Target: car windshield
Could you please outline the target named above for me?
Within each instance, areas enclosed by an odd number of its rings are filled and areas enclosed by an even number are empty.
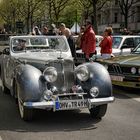
[[[63,51],[67,51],[68,49],[68,44],[65,38],[61,36],[25,36],[27,37],[20,36],[16,36],[18,37],[13,37],[11,43],[12,48],[11,48],[13,52],[17,52],[30,51],[55,51],[53,50],[58,51],[56,50],[60,51],[60,49],[63,53]]]
[[[113,36],[113,41],[112,48],[116,48],[115,49],[119,48],[120,45],[122,40],[122,37],[117,37]]]
[[[140,54],[140,44],[135,48],[133,49],[131,53],[134,54]]]

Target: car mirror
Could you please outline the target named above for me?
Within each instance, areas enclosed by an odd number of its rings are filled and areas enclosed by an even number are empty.
[[[10,53],[10,49],[9,48],[5,48],[2,53],[2,54],[9,55]]]

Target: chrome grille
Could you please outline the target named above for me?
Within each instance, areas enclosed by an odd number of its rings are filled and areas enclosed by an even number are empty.
[[[70,92],[71,88],[74,84],[74,68],[73,61],[67,60],[59,60],[61,61],[57,60],[59,61],[50,62],[47,66],[52,66],[56,68],[58,73],[58,77],[56,82],[53,83],[53,85],[57,87],[60,93],[60,94],[64,92]]]

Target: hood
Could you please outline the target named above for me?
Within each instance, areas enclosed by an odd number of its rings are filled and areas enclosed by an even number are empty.
[[[126,65],[124,64],[129,65],[136,65],[140,64],[140,55],[138,54],[132,54],[128,55],[124,55],[117,57],[115,57],[108,59],[102,61],[108,63],[114,63],[122,64]]]

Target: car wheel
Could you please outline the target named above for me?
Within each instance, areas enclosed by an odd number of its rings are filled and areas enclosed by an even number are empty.
[[[28,121],[32,120],[33,116],[33,109],[30,109],[24,106],[23,103],[23,102],[20,98],[19,93],[19,89],[16,83],[16,87],[17,91],[16,92],[17,94],[18,106],[21,118],[26,121]]]
[[[3,93],[5,94],[9,94],[10,92],[10,91],[2,82],[1,88]]]
[[[10,90],[5,86],[5,82],[3,76],[2,77],[3,72],[1,68],[0,78],[1,76],[1,83],[2,81],[1,85],[1,89],[4,94],[9,94],[10,92]]]
[[[102,105],[96,106],[90,109],[89,109],[91,117],[94,118],[101,118],[106,114],[107,108],[107,104]]]

